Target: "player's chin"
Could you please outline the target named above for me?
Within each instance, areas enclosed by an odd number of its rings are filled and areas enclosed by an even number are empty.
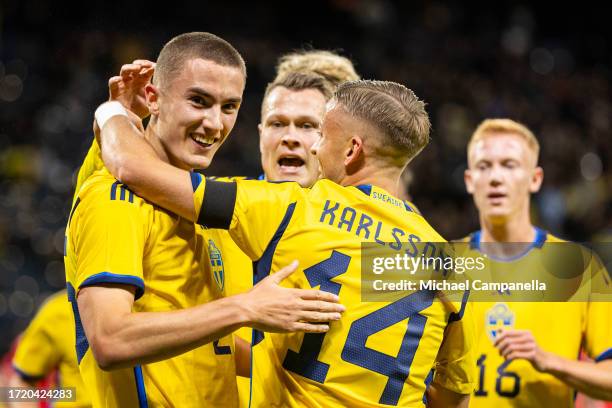
[[[205,169],[209,167],[211,163],[214,156],[214,154],[210,155],[194,155],[190,157],[188,161],[189,165],[190,168],[197,169]]]
[[[510,214],[510,211],[504,208],[496,207],[492,207],[494,208],[488,208],[486,212],[486,218],[493,220],[499,221],[503,221],[507,220]]]

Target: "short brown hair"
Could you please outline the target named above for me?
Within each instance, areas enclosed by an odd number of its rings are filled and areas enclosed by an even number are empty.
[[[498,133],[515,134],[524,140],[529,148],[535,155],[535,163],[537,163],[540,147],[537,139],[531,130],[523,124],[513,120],[505,118],[495,118],[493,119],[486,119],[480,123],[472,135],[468,144],[468,154],[474,144],[492,133]]]
[[[416,96],[413,91],[398,83],[386,81],[364,80],[346,82],[340,85],[334,94],[334,98],[346,112],[355,117],[365,120],[379,130],[383,136],[382,145],[386,156],[389,156],[387,147],[391,149],[393,157],[384,157],[394,162],[404,165],[421,151],[428,144],[431,125],[425,107],[425,103]]]
[[[262,106],[262,118],[263,116],[263,110],[265,106],[265,102],[271,91],[277,87],[283,87],[288,89],[297,91],[309,89],[319,90],[327,102],[332,97],[334,90],[334,86],[322,76],[311,72],[289,72],[283,76],[277,78],[267,86],[264,94]]]
[[[185,62],[190,59],[199,58],[206,60],[212,61],[220,65],[239,68],[246,79],[246,68],[245,63],[241,55],[231,44],[219,37],[213,34],[205,32],[193,32],[181,34],[175,37],[165,44],[160,53],[157,60],[154,77],[154,82],[156,86],[161,86],[170,82],[183,67]]]
[[[310,72],[318,74],[324,77],[336,87],[343,82],[351,80],[359,80],[360,76],[356,72],[352,62],[347,58],[330,51],[322,50],[302,50],[287,54],[280,57],[276,66],[277,78],[281,77],[290,72]]]

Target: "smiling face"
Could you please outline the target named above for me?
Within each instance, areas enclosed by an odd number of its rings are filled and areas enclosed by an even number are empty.
[[[183,169],[203,169],[208,167],[214,155],[225,140],[235,124],[245,84],[244,74],[239,68],[220,65],[212,61],[199,58],[187,60],[184,67],[168,84],[162,85],[161,89],[150,86],[146,89],[149,105],[156,122],[156,133],[171,164]]]
[[[525,139],[515,133],[501,132],[492,132],[487,134],[471,145],[468,155],[468,168],[465,173],[465,180],[468,192],[473,195],[474,201],[482,217],[489,220],[503,222],[511,217],[526,216],[529,210],[530,194],[538,191],[542,183],[543,175],[542,169],[536,166],[537,159],[536,154],[528,145]]]
[[[292,90],[281,86],[277,86],[269,92],[264,103],[262,114],[262,122],[259,126],[260,140],[260,149],[262,157],[262,165],[267,180],[274,181],[295,181],[305,187],[311,186],[319,178],[318,162],[310,151],[312,146],[319,138],[322,119],[325,112],[326,101],[324,95],[318,90],[314,89]]]

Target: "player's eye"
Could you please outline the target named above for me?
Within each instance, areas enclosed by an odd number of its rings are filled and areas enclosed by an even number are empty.
[[[202,97],[198,96],[193,96],[188,99],[195,105],[201,106],[205,106],[206,105],[206,101]]]
[[[316,127],[313,123],[309,122],[305,122],[300,126],[304,129],[309,130],[316,128]]]
[[[231,103],[227,104],[224,104],[222,108],[225,113],[233,113],[238,109],[238,105],[235,103]]]
[[[509,169],[513,169],[517,167],[518,166],[517,162],[510,160],[512,161],[508,161],[504,162],[504,167],[505,167]]]
[[[270,126],[274,128],[282,128],[284,126],[282,122],[280,121],[274,121],[270,123]]]

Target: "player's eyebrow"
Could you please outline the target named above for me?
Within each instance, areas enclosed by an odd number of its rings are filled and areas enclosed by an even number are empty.
[[[215,100],[218,98],[216,98],[204,89],[200,87],[194,86],[187,89],[188,94],[189,93],[195,93],[205,98]],[[239,104],[243,101],[241,97],[234,97],[223,101],[224,105],[226,103],[234,103]]]
[[[299,115],[293,119],[294,121],[300,123],[307,122],[311,122],[315,124],[321,124],[321,120],[315,116],[307,115]],[[274,113],[266,117],[266,122],[273,120],[280,120],[278,119],[288,120],[290,115],[287,115],[283,113],[279,112],[280,113]]]

